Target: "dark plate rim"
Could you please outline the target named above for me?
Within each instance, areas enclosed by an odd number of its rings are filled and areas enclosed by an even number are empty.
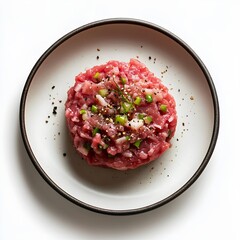
[[[130,215],[142,213],[155,209],[162,206],[175,199],[189,188],[199,177],[207,165],[212,155],[217,141],[220,122],[219,104],[217,94],[213,81],[209,72],[204,64],[197,54],[181,39],[171,32],[155,24],[143,20],[130,18],[110,18],[96,21],[82,26],[68,33],[62,37],[46,50],[34,65],[28,77],[23,89],[20,102],[19,121],[20,119],[20,129],[25,148],[34,166],[40,174],[50,186],[65,198],[77,205],[94,212],[112,215]],[[178,190],[166,198],[153,204],[144,207],[126,210],[114,210],[102,208],[90,205],[75,198],[66,192],[55,183],[51,179],[43,169],[37,160],[32,150],[27,136],[25,124],[25,106],[29,88],[34,77],[39,68],[44,61],[53,51],[70,38],[79,33],[92,28],[111,24],[127,24],[140,26],[152,29],[161,33],[167,36],[176,42],[188,52],[196,62],[201,69],[207,81],[212,96],[214,111],[214,122],[213,131],[210,144],[207,152],[200,166],[190,179]]]

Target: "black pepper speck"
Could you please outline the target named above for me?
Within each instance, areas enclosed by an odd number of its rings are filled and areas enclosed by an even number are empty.
[[[57,114],[57,106],[54,106],[53,109],[52,113],[55,115]]]

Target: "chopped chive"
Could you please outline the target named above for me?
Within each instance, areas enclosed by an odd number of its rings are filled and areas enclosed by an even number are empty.
[[[94,79],[98,79],[99,77],[99,72],[96,72],[93,77]]]
[[[94,113],[97,113],[98,111],[98,109],[96,105],[92,105],[91,107],[91,111]]]
[[[160,104],[160,109],[162,112],[166,112],[167,110],[167,105],[163,104],[161,106]]]
[[[84,109],[82,109],[78,112],[81,114],[85,114],[86,112],[86,110]]]
[[[108,90],[106,89],[101,89],[100,88],[99,93],[102,97],[106,97],[108,94]]]
[[[124,113],[128,113],[131,109],[132,108],[132,104],[125,102],[123,102],[122,107],[123,107],[123,111]]]
[[[144,114],[140,113],[138,115],[138,119],[143,119],[144,118]]]
[[[140,138],[139,140],[138,140],[134,143],[134,147],[135,145],[138,149],[139,148],[142,141]]]
[[[127,136],[125,137],[128,142],[131,138],[130,136],[129,136]]]
[[[114,155],[108,153],[108,157],[111,158],[115,157],[114,156]]]
[[[92,132],[92,136],[95,136],[97,132],[98,134],[100,131],[100,129],[96,127],[97,128],[94,128]]]
[[[146,94],[145,99],[148,103],[152,103],[153,101],[152,95],[150,94]]]
[[[150,124],[152,121],[152,117],[150,116],[146,116],[145,118],[144,116],[144,121],[146,124]]]
[[[137,96],[134,102],[135,105],[140,105],[141,101],[142,101],[141,97]]]
[[[122,83],[122,84],[126,84],[127,83],[127,79],[125,77],[121,77],[120,79]]]
[[[115,119],[115,123],[123,125],[125,125],[125,124],[127,121],[127,117],[124,115],[116,115]]]

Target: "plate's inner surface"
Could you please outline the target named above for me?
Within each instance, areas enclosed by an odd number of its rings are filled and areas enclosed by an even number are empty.
[[[27,137],[35,157],[45,173],[49,176],[56,185],[75,198],[85,203],[106,209],[119,210],[127,210],[142,207],[161,201],[181,188],[193,175],[202,163],[210,144],[214,122],[214,114],[212,97],[204,74],[193,58],[178,44],[162,33],[142,26],[127,24],[110,24],[93,28],[79,33],[66,41],[51,53],[39,68],[31,83],[26,100],[25,116]],[[88,166],[75,151],[67,131],[64,115],[64,105],[67,91],[74,83],[75,76],[80,72],[99,64],[105,63],[109,60],[129,61],[130,58],[137,58],[142,62],[162,80],[176,100],[178,115],[178,124],[175,136],[172,141],[172,146],[162,157],[148,165],[139,168],[135,170],[121,172],[114,170],[96,167]]]

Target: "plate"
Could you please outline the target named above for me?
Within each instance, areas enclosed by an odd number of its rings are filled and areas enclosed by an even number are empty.
[[[64,36],[47,49],[39,59],[31,71],[24,87],[20,105],[20,124],[22,136],[26,149],[33,163],[43,178],[61,195],[75,204],[96,212],[108,214],[121,215],[133,214],[145,212],[161,206],[176,198],[194,183],[206,166],[213,152],[217,139],[219,127],[219,110],[217,94],[211,76],[203,63],[193,50],[183,41],[172,33],[154,24],[140,20],[132,19],[106,19],[82,26]],[[142,62],[158,77],[162,80],[176,100],[178,117],[178,126],[170,149],[154,162],[134,170],[124,171],[89,166],[75,151],[66,127],[64,108],[68,90],[74,83],[76,74],[96,65],[102,64],[110,60],[116,60],[128,62],[131,58],[136,58]]]

